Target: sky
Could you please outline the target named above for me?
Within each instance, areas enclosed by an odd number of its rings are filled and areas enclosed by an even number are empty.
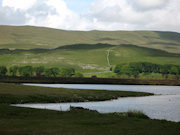
[[[167,31],[180,32],[180,0],[25,0],[0,0],[0,25],[11,25],[16,26],[29,25],[36,26],[47,27],[66,30],[80,30],[84,31],[95,30],[105,30],[109,31],[120,30],[144,30]]]

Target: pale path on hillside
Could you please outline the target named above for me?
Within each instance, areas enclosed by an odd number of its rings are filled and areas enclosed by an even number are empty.
[[[112,68],[112,64],[111,66],[109,58],[110,51],[114,51],[112,50],[120,46],[119,44],[118,46],[110,48],[111,49],[107,50],[107,59],[108,65],[111,69]]]
[[[112,64],[111,66],[109,58],[110,51],[114,51],[112,50],[120,46],[119,44],[118,46],[112,47],[107,50],[107,59],[108,65],[111,69],[112,68]],[[82,73],[85,74],[94,74],[105,73],[109,73],[113,71],[101,71],[103,72],[99,72],[89,73]]]

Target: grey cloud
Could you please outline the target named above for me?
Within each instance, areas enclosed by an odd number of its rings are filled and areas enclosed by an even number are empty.
[[[46,21],[47,17],[53,15],[58,14],[55,8],[46,4],[46,0],[42,0],[35,3],[30,9],[26,10],[15,9],[10,7],[0,7],[0,25],[25,25],[32,20],[37,23],[42,21]]]
[[[21,25],[25,23],[27,19],[27,18],[24,12],[23,12],[19,10],[14,10],[13,8],[7,7],[0,7],[0,25],[8,25],[6,24],[11,25]]]
[[[131,3],[133,8],[138,11],[146,11],[159,9],[163,8],[168,5],[169,1],[170,0],[135,0],[131,1],[133,0],[128,0],[129,3]]]
[[[34,17],[47,17],[49,15],[54,15],[58,14],[55,8],[46,4],[45,1],[38,1],[40,2],[36,3],[31,7],[33,8],[31,8],[26,12],[29,14]]]

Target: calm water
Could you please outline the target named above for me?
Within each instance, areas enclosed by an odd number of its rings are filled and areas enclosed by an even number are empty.
[[[180,120],[180,86],[145,86],[139,85],[141,86],[135,85],[78,85],[70,84],[72,85],[60,84],[23,84],[26,85],[30,85],[48,87],[65,88],[82,89],[86,89],[107,90],[113,90],[117,91],[119,90],[130,91],[134,91],[151,92],[157,94],[162,94],[160,95],[145,97],[121,98],[117,100],[106,101],[100,102],[96,102],[74,103],[64,103],[42,104],[29,104],[17,105],[15,106],[27,107],[38,108],[56,110],[62,110],[64,111],[69,109],[70,105],[73,106],[79,106],[90,109],[99,111],[100,113],[121,112],[125,112],[129,110],[140,110],[147,114],[150,118],[155,119],[165,119],[167,120],[179,122]]]
[[[64,88],[81,89],[98,90],[104,90],[121,91],[131,91],[146,92],[150,92],[156,94],[161,94],[180,95],[180,86],[158,86],[142,85],[106,85],[90,84],[25,84],[23,85],[34,86],[48,87],[59,88]]]

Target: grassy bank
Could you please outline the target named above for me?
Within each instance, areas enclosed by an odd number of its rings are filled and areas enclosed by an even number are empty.
[[[180,135],[180,123],[176,123],[164,121],[147,119],[128,116],[121,114],[100,114],[96,112],[86,111],[75,110],[66,112],[62,112],[36,109],[24,108],[11,107],[6,105],[0,105],[0,134],[3,135],[62,135],[94,135],[92,134],[101,135],[142,135]]]
[[[142,96],[151,95],[150,93],[132,92],[126,92],[104,91],[77,90],[58,88],[45,88],[30,86],[25,86],[18,84],[12,84],[0,83],[0,134],[3,135],[62,135],[90,135],[94,134],[101,135],[117,135],[121,134],[140,135],[165,135],[180,135],[180,123],[168,122],[169,121],[152,120],[147,117],[139,112],[118,113],[106,114],[101,114],[95,111],[91,111],[83,109],[73,109],[67,112],[45,110],[26,108],[13,107],[8,105],[10,103],[38,102],[79,102],[79,99],[93,101],[113,99],[118,97],[135,96]]]
[[[84,77],[90,78],[93,76],[91,75],[96,75],[98,79],[99,78],[116,78],[127,79],[127,78],[131,79],[135,79],[134,76],[129,77],[128,75],[122,75],[118,76],[116,73],[112,72],[109,72],[105,73],[101,73],[87,74],[89,73],[84,74]],[[150,73],[146,74],[143,73],[139,74],[138,80],[139,79],[159,79],[164,80],[162,79],[167,80],[161,75],[163,74],[157,73]],[[170,75],[169,73],[168,78],[168,80],[175,80],[176,76],[175,78],[175,75]]]
[[[7,76],[3,76],[1,77],[0,78],[0,82],[9,83],[46,83],[63,84],[113,84],[130,85],[171,85],[180,86],[180,80],[174,80],[156,79],[131,79],[113,78],[77,78],[71,77],[67,78],[57,77],[17,77]]]
[[[126,92],[108,91],[84,90],[76,90],[72,89],[56,88],[46,88],[30,86],[25,86],[18,84],[10,84],[0,83],[0,103],[6,104],[7,103],[25,103],[40,102],[47,103],[73,102],[102,101],[107,100],[116,99],[119,97],[128,97],[143,96],[147,96],[152,95],[151,93],[133,92]]]

